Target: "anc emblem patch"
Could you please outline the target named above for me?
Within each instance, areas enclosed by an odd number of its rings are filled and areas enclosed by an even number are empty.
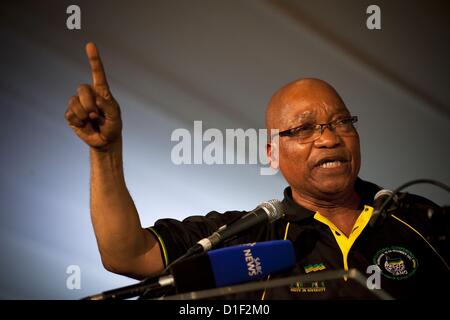
[[[319,271],[326,269],[326,268],[323,263],[318,263],[320,264],[316,264],[304,266],[305,273],[307,273]]]
[[[390,279],[399,280],[403,280],[408,278],[412,276],[416,271],[418,267],[418,262],[415,256],[408,250],[402,247],[388,247],[380,250],[376,253],[373,259],[373,263],[377,265],[381,270],[382,275]]]
[[[312,282],[298,282],[290,285],[290,292],[297,293],[324,293],[326,290],[326,285],[325,281],[314,281]],[[321,271],[326,269],[324,263],[319,263],[318,264],[314,264],[303,266],[306,274],[313,272]]]

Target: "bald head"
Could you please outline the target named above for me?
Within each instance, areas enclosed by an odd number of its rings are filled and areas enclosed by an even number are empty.
[[[326,82],[319,79],[310,78],[306,78],[294,81],[282,87],[274,93],[270,101],[266,111],[266,128],[271,129],[276,128],[282,130],[286,129],[298,122],[296,118],[292,116],[291,112],[295,106],[309,107],[310,110],[328,105],[339,105],[345,108],[344,103],[334,88]],[[301,114],[296,116],[301,117]]]
[[[335,203],[351,197],[355,194],[354,186],[360,167],[360,153],[359,136],[353,125],[348,126],[341,123],[339,128],[331,126],[320,127],[320,134],[310,141],[302,140],[299,129],[292,131],[288,131],[287,135],[278,135],[276,140],[270,139],[275,132],[270,132],[267,145],[267,152],[272,167],[279,168],[284,177],[292,189],[293,198],[299,203],[306,206],[323,201],[330,203]],[[281,132],[291,129],[299,128],[314,128],[314,132],[318,133],[316,124],[328,124],[350,118],[351,114],[334,88],[323,80],[309,78],[294,81],[279,89],[272,97],[268,106],[266,116],[266,124],[268,129],[277,129]],[[310,129],[306,129],[301,133],[313,135]],[[310,206],[309,210],[317,210],[315,206]],[[333,163],[323,167],[324,162]]]

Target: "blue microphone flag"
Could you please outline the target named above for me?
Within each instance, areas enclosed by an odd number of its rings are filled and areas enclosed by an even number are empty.
[[[208,254],[216,286],[217,287],[227,286],[240,283],[253,281],[261,279],[271,274],[285,270],[294,267],[296,261],[294,249],[290,240],[275,240],[271,241],[260,242],[235,246],[209,251]]]

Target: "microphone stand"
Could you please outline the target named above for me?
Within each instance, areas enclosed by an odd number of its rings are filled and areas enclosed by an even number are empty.
[[[159,276],[146,279],[138,283],[131,285],[123,287],[110,290],[97,294],[85,297],[80,300],[109,300],[126,299],[138,296],[152,292],[153,293],[166,292],[168,288],[171,288],[171,286],[174,282],[173,278],[170,274],[165,276]]]

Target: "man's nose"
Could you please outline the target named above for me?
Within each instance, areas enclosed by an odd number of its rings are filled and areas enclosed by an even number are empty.
[[[335,129],[333,128],[329,125],[324,125],[321,130],[321,134],[317,140],[315,141],[315,145],[318,147],[324,147],[331,148],[335,147],[341,143],[341,139],[339,135],[337,134],[336,133]]]

